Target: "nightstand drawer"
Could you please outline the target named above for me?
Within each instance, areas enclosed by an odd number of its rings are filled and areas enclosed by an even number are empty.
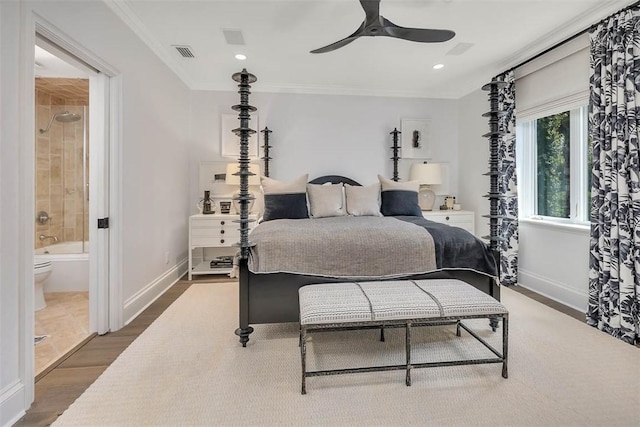
[[[471,222],[471,215],[459,215],[437,214],[429,214],[431,215],[425,216],[425,218],[436,222],[445,223],[452,225],[459,223],[467,223]]]
[[[239,233],[235,235],[227,235],[212,237],[206,237],[192,236],[191,241],[191,247],[225,247],[232,246],[239,242]]]
[[[240,233],[238,227],[240,226],[236,224],[236,228],[228,227],[223,227],[201,228],[192,228],[191,237],[201,237],[208,238],[212,237],[217,238],[217,237],[234,236],[238,236],[239,238]]]
[[[239,223],[233,222],[234,219],[238,219],[235,217],[230,218],[226,218],[222,219],[218,218],[204,218],[192,219],[191,225],[193,229],[206,228],[227,228],[225,227],[239,228]]]
[[[475,232],[474,219],[474,212],[468,211],[423,211],[423,218],[436,222],[445,224],[456,227],[462,228],[473,234]]]

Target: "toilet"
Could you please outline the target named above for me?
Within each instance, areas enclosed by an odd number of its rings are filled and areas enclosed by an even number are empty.
[[[34,296],[34,305],[35,311],[45,308],[46,304],[44,296],[44,284],[50,276],[53,268],[51,262],[44,258],[36,256],[34,258],[34,283],[35,287]]]

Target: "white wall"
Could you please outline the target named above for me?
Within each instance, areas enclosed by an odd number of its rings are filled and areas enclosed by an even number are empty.
[[[123,300],[111,302],[125,307],[125,320],[163,290],[168,272],[186,270],[187,220],[189,213],[189,125],[190,91],[103,2],[4,2],[0,4],[0,102],[2,122],[0,133],[0,195],[5,202],[0,209],[0,425],[10,424],[30,405],[32,397],[28,390],[34,378],[25,378],[23,364],[25,357],[21,344],[33,325],[20,321],[31,316],[32,301],[25,301],[24,287],[32,283],[32,270],[20,256],[22,246],[33,246],[28,230],[32,227],[33,203],[23,212],[19,211],[23,185],[34,178],[22,179],[23,171],[34,171],[20,154],[33,135],[21,137],[19,123],[30,114],[20,98],[20,57],[27,47],[18,44],[29,31],[26,24],[32,10],[121,73],[123,83],[122,146],[123,210],[121,220],[122,230],[122,273]],[[170,260],[165,264],[165,255],[168,251]]]
[[[391,158],[392,137],[389,133],[396,127],[400,129],[401,118],[431,118],[432,162],[449,162],[451,166],[451,191],[454,195],[457,189],[458,127],[456,101],[427,99],[261,93],[251,93],[250,104],[258,107],[259,130],[267,126],[273,131],[270,142],[273,147],[271,153],[273,160],[270,167],[272,177],[281,180],[292,179],[304,173],[309,173],[311,179],[322,175],[337,174],[352,178],[364,185],[377,182],[377,173],[391,178],[393,170]],[[197,91],[193,93],[192,113],[193,127],[191,203],[195,211],[195,202],[203,195],[197,194],[197,162],[220,160],[220,113],[232,113],[230,106],[239,103],[239,94],[230,91],[238,86],[229,77],[230,92],[217,92]],[[399,176],[407,180],[409,165],[417,160],[410,161],[401,160]],[[257,81],[252,88],[259,88],[260,75]]]
[[[7,425],[15,422],[25,408],[26,392],[21,374],[22,352],[20,338],[25,327],[20,308],[23,303],[24,295],[20,285],[25,280],[20,251],[22,237],[18,199],[20,193],[19,166],[20,153],[18,120],[20,99],[18,91],[19,67],[19,41],[20,4],[16,2],[0,2],[0,200],[5,200],[0,209],[0,425]]]
[[[561,228],[538,221],[520,221],[519,236],[520,237],[518,282],[524,287],[586,313],[588,297],[589,246],[589,229],[579,227],[571,228],[567,227]]]

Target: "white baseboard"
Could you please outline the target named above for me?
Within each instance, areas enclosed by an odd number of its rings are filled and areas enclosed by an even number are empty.
[[[563,304],[581,312],[586,312],[588,304],[588,291],[578,291],[554,280],[525,270],[519,269],[518,274],[518,285]],[[585,288],[588,286],[585,282]]]
[[[19,421],[25,414],[25,391],[24,384],[18,381],[16,381],[3,389],[0,393],[0,426],[5,427],[10,427]]]
[[[139,291],[125,302],[123,310],[124,325],[128,324],[182,277],[187,272],[189,259],[185,258],[175,266]]]

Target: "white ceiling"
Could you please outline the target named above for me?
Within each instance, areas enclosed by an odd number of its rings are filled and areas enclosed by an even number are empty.
[[[634,0],[381,0],[380,13],[399,26],[453,30],[457,34],[452,40],[442,43],[419,43],[384,37],[363,37],[338,50],[322,54],[309,54],[310,50],[324,46],[351,34],[363,21],[364,13],[358,0],[203,0],[197,1],[105,0],[108,5],[133,29],[188,86],[195,90],[236,90],[231,75],[245,67],[258,78],[252,91],[427,97],[456,99],[477,89],[497,74],[569,37],[630,3]],[[222,29],[242,30],[245,46],[227,45]],[[172,45],[189,45],[196,58],[182,58]],[[460,43],[472,43],[472,47],[461,55],[446,54]],[[238,61],[233,57],[237,52],[247,55],[247,61]],[[439,71],[432,68],[437,62],[446,66]]]

